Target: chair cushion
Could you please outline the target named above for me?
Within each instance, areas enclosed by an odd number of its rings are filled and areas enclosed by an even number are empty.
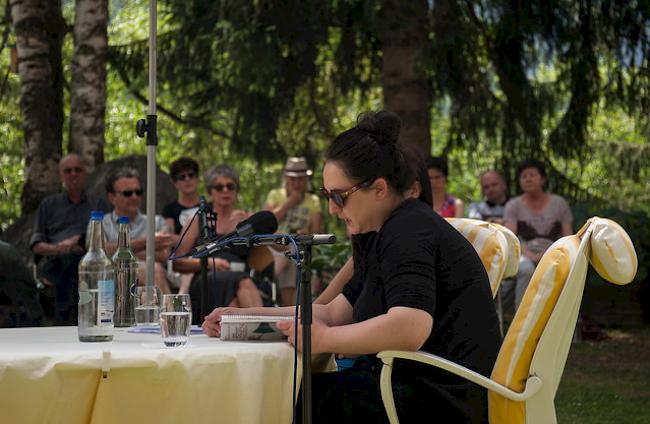
[[[508,247],[506,238],[500,232],[496,227],[489,223],[478,220],[462,218],[447,218],[447,221],[471,243],[479,255],[481,261],[487,272],[493,296],[494,296],[503,277],[506,267],[506,260],[508,256]]]
[[[637,256],[632,241],[624,229],[617,223],[609,219],[595,217],[591,220],[593,231],[591,237],[591,252],[590,261],[592,265],[601,277],[613,283],[621,285],[627,284],[633,280],[636,274],[638,263]]]
[[[508,247],[508,254],[503,278],[513,277],[517,274],[520,258],[520,242],[518,237],[511,230],[504,226],[496,223],[492,223],[489,225],[496,227],[505,237]]]
[[[503,342],[491,376],[493,380],[519,393],[524,390],[531,363],[537,344],[555,306],[566,281],[569,272],[577,257],[580,239],[577,235],[560,238],[547,251],[536,268],[517,312]],[[489,408],[490,422],[517,423],[525,423],[525,403],[512,401],[489,391]]]

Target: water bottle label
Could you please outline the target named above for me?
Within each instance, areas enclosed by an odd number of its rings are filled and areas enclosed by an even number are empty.
[[[98,293],[97,322],[99,326],[108,326],[113,325],[114,303],[114,298],[115,288],[113,280],[98,280]]]

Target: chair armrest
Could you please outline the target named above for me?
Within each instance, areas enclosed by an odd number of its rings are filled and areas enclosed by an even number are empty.
[[[440,368],[466,379],[487,389],[514,401],[525,401],[539,391],[542,385],[542,380],[536,376],[529,376],[524,392],[518,393],[478,373],[444,358],[425,352],[396,351],[391,350],[379,352],[377,356],[381,359],[385,366],[392,366],[393,358],[398,358],[420,362]]]

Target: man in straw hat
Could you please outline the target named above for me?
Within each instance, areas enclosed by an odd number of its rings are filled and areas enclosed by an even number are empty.
[[[322,233],[322,211],[319,196],[308,192],[309,178],[312,174],[304,157],[289,157],[285,165],[284,172],[284,187],[272,190],[267,197],[265,204],[265,209],[272,211],[278,220],[278,233]],[[282,305],[291,305],[295,303],[295,295],[296,283],[295,279],[296,271],[295,265],[288,260],[281,252],[277,252],[274,259],[275,273],[280,290],[280,300]]]

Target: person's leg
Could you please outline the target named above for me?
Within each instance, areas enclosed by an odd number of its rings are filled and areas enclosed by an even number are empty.
[[[280,293],[280,302],[281,306],[290,306],[295,305],[296,299],[295,300],[296,292],[296,274],[297,268],[295,264],[284,257],[288,262],[281,273],[276,273],[276,277]]]
[[[331,423],[335,424],[364,422],[371,423],[387,423],[388,421],[381,398],[379,383],[378,371],[372,369],[372,365],[360,358],[352,368],[342,371],[326,373],[315,373],[312,377],[312,422],[317,423]],[[302,422],[302,391],[297,399],[297,422]]]
[[[162,294],[167,294],[171,293],[170,285],[167,279],[167,274],[165,268],[158,262],[154,262],[154,281],[156,286],[161,290]]]
[[[156,262],[154,264],[154,283],[160,290],[163,294],[167,294],[172,293],[166,275],[166,271],[160,263]],[[146,285],[147,280],[146,277],[146,261],[138,261],[137,275],[138,281],[138,285]]]
[[[240,280],[237,289],[235,298],[238,307],[259,307],[263,306],[262,298],[258,290],[256,285],[252,279],[247,277]]]
[[[518,308],[522,300],[529,283],[533,274],[535,270],[535,264],[528,258],[522,255],[520,258],[519,267],[517,274],[516,280],[515,291],[515,313]]]
[[[186,294],[190,292],[190,287],[195,274],[181,274],[181,280],[179,289],[178,293],[181,294]]]
[[[54,282],[55,286],[55,321],[56,325],[77,325],[78,283],[78,266],[82,256],[81,254],[67,254],[49,258],[43,269],[44,275],[47,279]]]

